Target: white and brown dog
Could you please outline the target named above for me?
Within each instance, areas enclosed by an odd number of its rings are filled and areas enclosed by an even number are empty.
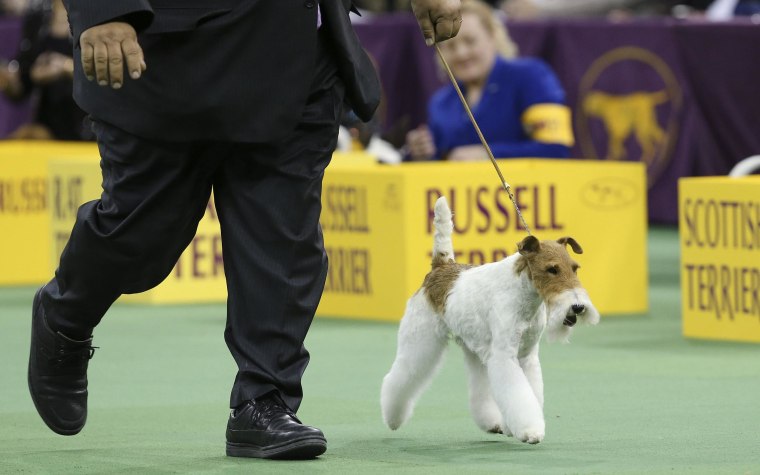
[[[439,367],[450,336],[454,337],[463,349],[469,376],[469,400],[472,417],[483,431],[513,435],[521,441],[534,444],[543,440],[545,433],[543,410],[543,382],[538,353],[540,337],[546,329],[548,339],[566,341],[578,319],[591,324],[599,323],[599,315],[577,277],[578,264],[571,258],[565,247],[569,244],[575,253],[583,253],[575,239],[567,237],[554,241],[541,241],[530,235],[518,244],[518,252],[500,261],[475,267],[455,263],[451,237],[453,226],[450,209],[442,196],[435,204],[435,228],[432,267],[421,288],[409,300],[399,329],[397,355],[389,373],[384,378],[381,391],[381,407],[385,423],[394,431],[408,420],[419,397],[429,384]]]

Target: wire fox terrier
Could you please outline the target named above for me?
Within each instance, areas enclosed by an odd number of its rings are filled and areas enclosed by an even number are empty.
[[[474,421],[483,431],[513,435],[523,442],[534,444],[543,440],[545,433],[543,410],[543,382],[538,353],[540,336],[546,331],[548,340],[567,341],[578,319],[591,324],[599,323],[599,315],[576,275],[579,265],[567,254],[566,245],[579,255],[583,250],[573,238],[564,237],[554,241],[541,241],[530,235],[518,244],[518,252],[500,261],[475,267],[455,263],[451,237],[453,225],[446,199],[442,196],[435,204],[435,227],[432,267],[421,288],[409,299],[399,330],[396,360],[382,382],[381,405],[384,422],[394,431],[410,418],[416,402],[438,370],[450,336],[462,347],[469,376],[469,404]]]

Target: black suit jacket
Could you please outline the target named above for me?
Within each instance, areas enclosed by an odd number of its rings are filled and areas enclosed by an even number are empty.
[[[79,37],[87,28],[114,20],[127,21],[136,28],[148,68],[138,81],[127,79],[119,91],[86,80],[79,61],[75,61],[74,96],[80,106],[94,117],[141,137],[176,141],[213,140],[244,142],[267,142],[282,137],[296,125],[308,95],[315,69],[317,34],[317,0],[66,0],[75,43],[75,57],[79,57]],[[369,121],[380,99],[379,80],[349,21],[350,0],[322,0],[320,4],[323,21],[350,104],[361,118]]]

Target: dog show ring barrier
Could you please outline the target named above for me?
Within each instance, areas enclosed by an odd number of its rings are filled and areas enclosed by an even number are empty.
[[[454,215],[454,246],[458,262],[477,264],[498,260],[516,251],[516,243],[526,236],[509,199],[488,162],[466,163],[431,162],[388,166],[375,163],[373,158],[361,153],[336,154],[324,177],[322,225],[330,265],[324,295],[317,313],[321,316],[397,321],[402,317],[406,300],[417,290],[430,267],[433,206],[439,195],[446,195]],[[573,257],[581,264],[580,277],[601,314],[643,313],[648,310],[646,188],[645,168],[642,163],[577,160],[520,159],[498,161],[533,234],[541,240],[572,236],[582,245],[584,253]],[[51,277],[67,239],[80,204],[101,196],[99,158],[95,144],[80,144],[6,142],[0,145],[0,285],[39,285]],[[215,302],[226,301],[220,233],[212,198],[195,236],[164,283],[146,293],[122,296],[123,301],[156,304]]]
[[[760,176],[740,177],[700,177],[682,178],[679,182],[679,226],[681,261],[681,277],[683,333],[686,337],[703,339],[760,342]]]
[[[50,205],[53,197],[48,186],[48,165],[51,160],[97,156],[97,148],[91,143],[84,144],[52,142],[0,141],[0,285],[31,285],[41,284],[51,278],[49,249],[51,240]],[[62,205],[65,200],[73,200],[72,224],[78,206],[85,201],[81,196],[61,197],[57,203]],[[89,163],[99,172],[98,160],[90,158]],[[99,196],[99,183],[95,197]]]

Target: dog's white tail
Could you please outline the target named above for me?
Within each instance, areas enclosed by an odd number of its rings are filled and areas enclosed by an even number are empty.
[[[448,263],[455,262],[454,253],[451,239],[453,228],[452,214],[448,205],[445,197],[441,196],[435,203],[434,212],[434,238],[432,258],[432,267],[436,267]]]

